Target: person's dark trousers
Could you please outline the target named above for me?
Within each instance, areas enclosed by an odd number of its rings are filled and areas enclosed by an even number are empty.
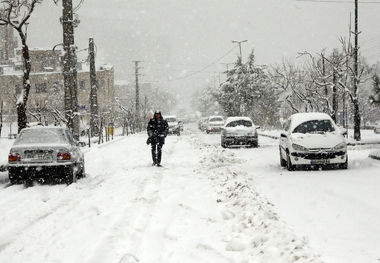
[[[150,145],[152,146],[152,157],[153,163],[158,164],[162,163],[161,162],[162,152],[162,147],[163,145],[159,143],[155,144]]]

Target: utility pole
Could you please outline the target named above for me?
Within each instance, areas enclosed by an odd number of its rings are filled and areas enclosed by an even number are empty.
[[[90,123],[91,134],[96,136],[99,131],[98,132],[98,127],[99,119],[97,92],[98,86],[96,76],[95,58],[94,43],[94,39],[90,37],[89,42],[89,46],[90,68],[90,82],[91,86],[90,91]]]
[[[64,60],[63,64],[64,86],[65,96],[64,100],[65,108],[65,117],[67,120],[67,126],[72,132],[75,139],[79,141],[79,117],[77,111],[78,106],[77,87],[77,71],[76,66],[77,60],[75,52],[74,35],[74,23],[73,14],[72,0],[62,0],[63,10],[62,22],[63,26],[63,36]]]
[[[339,52],[335,49],[334,48],[333,55],[332,63],[333,67],[333,82],[332,101],[333,111],[332,118],[336,124],[337,120],[338,108],[338,102],[337,95],[338,97],[337,90],[337,74],[336,70],[337,60],[337,52]]]
[[[361,139],[360,129],[361,119],[359,107],[358,88],[359,81],[358,78],[358,48],[358,37],[359,33],[358,28],[358,0],[355,0],[355,29],[354,36],[355,34],[354,61],[354,139],[358,141],[362,140]]]
[[[249,40],[236,41],[238,40],[232,40],[232,43],[237,43],[239,47],[240,56],[240,60],[242,63],[242,53],[241,44],[246,42]]]
[[[139,63],[144,62],[142,61],[134,61],[135,65],[135,73],[136,91],[136,95],[135,116],[135,120],[138,131],[141,131],[141,117],[140,108],[139,89],[139,78],[138,80],[139,74]]]

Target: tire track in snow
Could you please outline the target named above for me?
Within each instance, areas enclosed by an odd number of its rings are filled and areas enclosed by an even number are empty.
[[[152,177],[145,175],[143,181],[138,182],[138,187],[132,196],[136,197],[129,201],[129,205],[125,206],[121,214],[109,227],[106,235],[99,240],[95,246],[93,253],[85,262],[91,263],[94,262],[139,262],[137,249],[144,238],[144,232],[150,224],[154,209],[158,199],[161,186],[164,175],[162,174],[166,169],[163,167],[152,167],[152,169],[159,169],[154,172]],[[173,154],[176,146],[180,138],[176,138],[173,145],[165,151],[163,148],[163,157],[166,158]],[[141,178],[141,170],[135,167],[135,180]]]

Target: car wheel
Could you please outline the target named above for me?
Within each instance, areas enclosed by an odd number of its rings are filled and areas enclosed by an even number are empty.
[[[222,148],[227,148],[227,145],[222,139],[221,144]]]
[[[178,131],[177,134],[177,136],[180,136],[180,131]]]
[[[85,169],[84,160],[80,165],[80,172],[78,174],[78,178],[84,178],[85,176]]]
[[[291,163],[291,160],[288,152],[287,157],[286,166],[288,171],[293,171],[295,170],[295,166]]]
[[[206,132],[208,135],[210,133],[208,129]]]
[[[9,170],[8,173],[9,180],[11,184],[18,184],[22,183],[22,181],[15,171],[11,170]]]
[[[346,162],[342,164],[339,165],[339,168],[342,169],[348,169],[348,157],[346,157]]]
[[[67,184],[69,185],[77,181],[77,177],[74,171],[74,167],[73,166],[69,166],[64,168],[64,179],[66,183]]]
[[[284,159],[282,157],[281,149],[279,150],[280,152],[280,163],[281,167],[286,167],[287,163],[288,162]]]

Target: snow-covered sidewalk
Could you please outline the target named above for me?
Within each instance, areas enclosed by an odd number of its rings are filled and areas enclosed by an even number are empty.
[[[273,206],[251,186],[245,172],[238,169],[241,161],[222,148],[202,142],[197,133],[192,133],[180,137],[174,136],[169,137],[164,147],[163,168],[151,167],[150,150],[145,144],[146,135],[134,135],[104,147],[93,148],[85,154],[87,177],[70,186],[62,185],[38,185],[28,188],[20,185],[10,186],[4,181],[0,186],[0,262],[163,262],[304,262],[321,262],[309,247],[306,239],[297,237],[292,230],[277,214]]]

